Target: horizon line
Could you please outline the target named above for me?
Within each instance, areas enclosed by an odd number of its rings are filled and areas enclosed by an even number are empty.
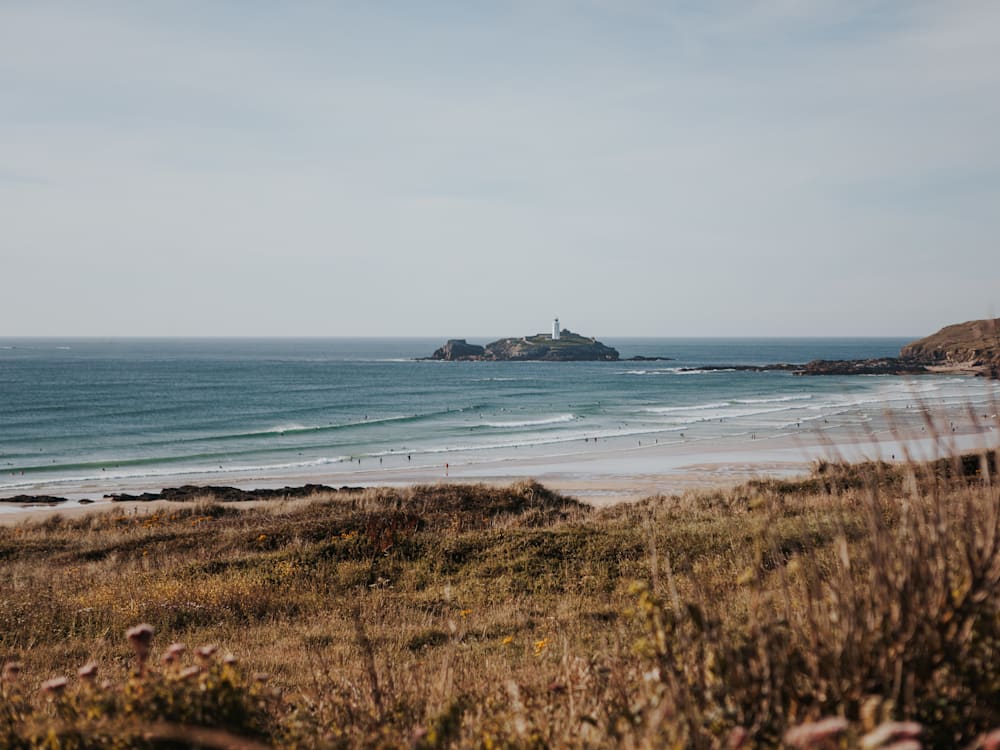
[[[517,336],[503,336],[468,334],[460,336],[440,334],[409,334],[403,335],[381,334],[202,334],[0,334],[0,340],[87,340],[102,339],[125,340],[360,340],[380,339],[384,340],[453,339],[487,339],[520,338]],[[720,334],[698,335],[644,335],[630,334],[626,335],[606,334],[601,336],[608,339],[827,339],[884,339],[921,338],[912,334],[857,334],[806,334]],[[525,335],[540,335],[546,332]]]

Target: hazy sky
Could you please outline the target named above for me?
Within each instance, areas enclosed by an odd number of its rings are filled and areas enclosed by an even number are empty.
[[[0,335],[512,335],[547,329],[556,314],[571,329],[593,335],[923,335],[949,323],[999,314],[1000,300],[1000,2],[852,2],[845,0],[506,2],[268,2],[260,1],[64,2],[0,0]]]

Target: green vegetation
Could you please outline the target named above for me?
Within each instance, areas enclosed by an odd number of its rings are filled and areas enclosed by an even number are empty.
[[[597,511],[529,482],[505,488],[445,485],[322,496],[250,509],[204,499],[147,515],[98,513],[0,529],[0,747],[860,747],[920,733],[927,747],[969,747],[1000,724],[1000,494],[992,458],[903,467],[821,465],[803,482],[755,482],[730,490],[663,497]],[[175,642],[218,645],[218,651],[169,646]]]
[[[562,347],[570,347],[582,345],[589,345],[595,343],[595,339],[590,337],[586,337],[565,329],[560,334],[560,338],[556,340],[551,339],[551,334],[545,333],[526,338],[527,342],[533,344],[544,344],[555,348]]]

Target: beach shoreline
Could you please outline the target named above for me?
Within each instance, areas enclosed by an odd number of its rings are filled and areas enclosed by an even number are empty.
[[[43,495],[97,501],[113,493],[141,494],[184,485],[276,488],[316,483],[331,486],[404,486],[448,481],[504,483],[529,478],[598,504],[738,482],[758,475],[784,477],[808,471],[811,461],[841,450],[867,458],[857,445],[894,442],[894,431],[921,436],[924,409],[932,409],[946,435],[976,432],[968,413],[994,427],[1000,386],[978,378],[869,376],[798,378],[786,372],[752,372],[760,362],[880,356],[899,348],[898,342],[875,340],[654,340],[623,342],[622,353],[673,357],[673,361],[610,366],[600,363],[479,362],[429,363],[410,360],[415,342],[138,341],[115,344],[88,341],[42,342],[8,351],[9,375],[22,397],[0,409],[0,516],[9,515],[2,498]]]
[[[799,434],[767,437],[735,436],[720,440],[643,441],[635,436],[558,446],[559,452],[524,450],[523,455],[495,457],[448,455],[439,461],[422,460],[393,466],[362,464],[308,470],[220,474],[194,474],[68,483],[40,483],[26,495],[66,497],[66,502],[53,505],[13,504],[0,500],[0,524],[9,525],[56,515],[74,516],[117,509],[129,513],[145,512],[176,505],[177,501],[111,501],[108,495],[155,493],[172,486],[223,486],[255,491],[318,484],[334,487],[402,487],[443,483],[504,485],[528,479],[597,507],[659,495],[678,495],[687,491],[730,487],[756,478],[788,478],[808,474],[816,461],[923,461],[960,453],[991,450],[1000,446],[995,414],[974,419],[964,412],[941,413],[929,424],[926,415],[916,411],[905,420],[896,415],[895,421],[879,431],[839,430],[833,433],[804,428]]]

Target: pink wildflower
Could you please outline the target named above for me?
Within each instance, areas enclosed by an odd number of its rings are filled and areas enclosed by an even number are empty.
[[[748,730],[741,726],[735,726],[730,732],[728,737],[727,746],[730,750],[739,750],[747,745],[750,736]]]
[[[897,743],[903,740],[917,740],[922,732],[922,726],[915,722],[885,722],[861,738],[861,747],[865,750],[873,750],[877,748],[889,749],[885,744],[891,742]],[[904,750],[904,748],[896,748],[896,750]]]
[[[162,657],[163,663],[168,664],[178,661],[186,650],[186,644],[175,642],[167,648]]]
[[[78,672],[78,676],[84,681],[92,684],[96,679],[98,671],[98,664],[94,661],[92,661],[79,668]]]
[[[983,750],[1000,750],[1000,727],[989,732],[982,740],[982,746]]]
[[[828,740],[832,741],[848,728],[848,722],[841,717],[830,717],[816,722],[803,724],[792,728],[785,733],[785,742],[793,747],[804,748],[816,747]]]
[[[212,644],[199,647],[195,650],[196,655],[203,665],[208,665],[212,660],[218,649],[217,645]]]
[[[135,653],[141,669],[143,668],[148,657],[154,633],[153,627],[148,624],[144,623],[135,626],[126,631],[126,636]]]
[[[41,686],[41,691],[44,693],[55,696],[62,695],[68,684],[67,678],[63,677],[56,677],[44,682]]]
[[[4,663],[2,674],[2,681],[5,682],[13,683],[17,681],[23,669],[23,665],[19,662],[15,661]]]

